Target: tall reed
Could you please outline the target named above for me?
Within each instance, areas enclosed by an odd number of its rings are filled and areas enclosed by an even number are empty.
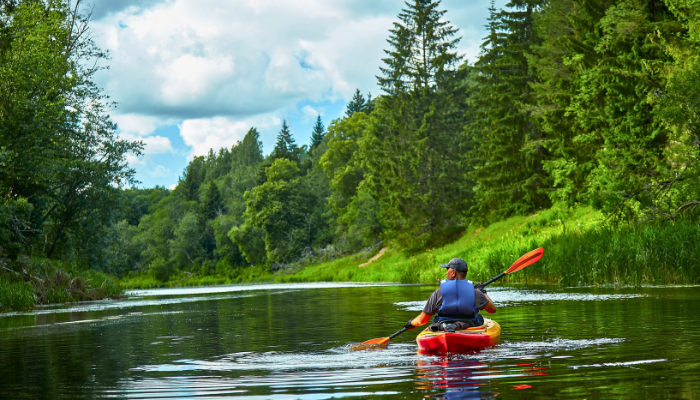
[[[700,224],[690,221],[681,221],[674,223],[610,227],[602,226],[587,230],[570,229],[544,239],[534,238],[525,242],[506,242],[502,245],[491,248],[485,264],[487,271],[495,272],[512,262],[514,255],[523,254],[527,251],[537,247],[545,247],[545,255],[537,265],[527,269],[524,274],[515,278],[522,282],[531,279],[552,282],[559,282],[565,285],[616,284],[638,285],[643,284],[695,284],[700,282]]]

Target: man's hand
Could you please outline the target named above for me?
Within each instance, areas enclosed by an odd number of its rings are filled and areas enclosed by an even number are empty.
[[[411,319],[405,324],[405,328],[409,330],[417,328],[412,324],[413,319]]]

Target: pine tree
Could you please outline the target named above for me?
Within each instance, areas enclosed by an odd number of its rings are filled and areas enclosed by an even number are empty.
[[[218,215],[223,212],[223,201],[220,192],[216,183],[212,181],[206,191],[204,197],[202,204],[202,214],[207,221],[214,218]]]
[[[283,158],[293,161],[298,164],[300,160],[300,149],[296,144],[294,139],[285,120],[284,120],[280,131],[278,135],[276,144],[270,156],[271,160]]]
[[[185,170],[185,176],[183,180],[181,177],[178,188],[182,187],[185,197],[189,201],[199,201],[199,188],[203,181],[204,175],[204,159],[201,155],[193,159],[188,165]]]
[[[482,46],[482,54],[475,64],[477,89],[470,102],[473,120],[464,131],[470,147],[464,162],[474,170],[468,174],[475,183],[475,205],[472,212],[480,221],[486,222],[518,213],[525,213],[550,205],[547,193],[548,177],[542,167],[542,161],[547,155],[546,150],[542,145],[542,134],[532,120],[528,108],[533,102],[530,85],[535,79],[530,70],[525,55],[531,45],[535,44],[538,39],[532,34],[533,14],[543,0],[513,0],[508,5],[513,10],[497,12],[492,1],[488,22],[489,34]]]
[[[312,131],[310,149],[315,149],[323,140],[325,136],[325,128],[322,122],[320,115],[317,115],[317,119]]]
[[[368,93],[367,99],[363,112],[367,113],[365,114],[370,114],[374,111],[375,101],[372,97],[371,93],[372,92]]]
[[[380,85],[389,94],[378,99],[373,115],[373,123],[360,141],[366,183],[373,196],[381,202],[382,222],[388,229],[388,234],[408,247],[419,248],[438,238],[440,234],[461,223],[465,209],[469,202],[469,188],[460,165],[461,129],[464,123],[464,89],[459,83],[458,72],[450,68],[460,60],[454,50],[459,39],[449,39],[458,31],[440,19],[446,12],[437,10],[440,1],[416,0],[399,14],[400,21],[391,31],[389,42],[393,49],[384,60],[386,67],[381,69],[385,77],[378,77]]]
[[[365,112],[366,102],[364,97],[361,93],[359,89],[357,89],[351,100],[346,107],[346,117],[352,117],[355,112]]]
[[[415,0],[411,3],[405,2],[407,7],[398,15],[400,22],[395,22],[388,42],[393,49],[384,51],[389,57],[382,60],[386,66],[379,69],[384,73],[382,77],[377,77],[380,85],[385,92],[392,95],[410,91],[414,91],[438,84],[451,75],[451,70],[463,57],[458,56],[455,50],[461,38],[451,39],[457,33],[458,29],[451,26],[449,21],[440,20],[447,11],[437,9],[442,1],[426,0]]]

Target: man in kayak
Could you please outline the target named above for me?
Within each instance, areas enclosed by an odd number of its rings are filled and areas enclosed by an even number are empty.
[[[483,290],[476,289],[474,283],[466,279],[468,267],[465,261],[460,258],[454,258],[447,264],[441,264],[440,266],[447,269],[446,275],[447,279],[441,281],[440,287],[432,293],[420,315],[406,323],[405,327],[411,330],[428,322],[431,316],[436,315],[433,321],[435,323],[446,320],[460,320],[479,327],[485,323],[483,317],[479,314],[479,310],[485,310],[489,313],[496,313],[496,306]]]

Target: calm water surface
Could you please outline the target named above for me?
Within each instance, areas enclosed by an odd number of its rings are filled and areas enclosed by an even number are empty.
[[[28,312],[0,314],[0,398],[117,398],[142,399],[238,397],[245,399],[411,398],[461,399],[500,398],[607,398],[700,399],[700,287],[605,289],[526,286],[492,288],[489,292],[500,308],[494,316],[503,329],[500,345],[475,354],[442,356],[418,355],[415,339],[418,329],[401,335],[383,350],[349,351],[346,345],[392,334],[418,313],[435,286],[317,284],[241,286],[133,292],[128,300],[53,306]]]

